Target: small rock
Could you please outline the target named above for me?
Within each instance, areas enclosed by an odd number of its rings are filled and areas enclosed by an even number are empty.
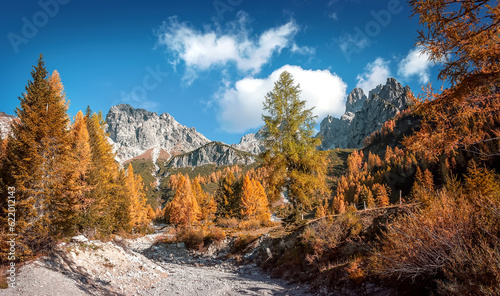
[[[72,241],[78,243],[84,243],[88,241],[88,239],[83,235],[77,235],[79,236],[75,236],[71,238]]]
[[[268,259],[271,259],[273,257],[272,253],[269,248],[266,248],[266,253],[268,257]]]
[[[179,242],[181,243],[177,243],[177,248],[181,248],[184,249],[185,247],[185,246],[184,242]]]

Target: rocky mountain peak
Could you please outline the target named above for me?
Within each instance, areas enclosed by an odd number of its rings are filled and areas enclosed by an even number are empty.
[[[168,162],[167,166],[175,168],[188,167],[194,167],[212,164],[217,166],[224,165],[248,165],[256,161],[255,156],[249,153],[241,151],[220,142],[213,141],[193,151],[180,155],[175,156]]]
[[[388,78],[385,85],[379,85],[369,92],[367,98],[361,89],[355,88],[348,96],[346,102],[346,111],[339,119],[328,115],[320,124],[320,132],[316,135],[322,137],[322,144],[320,149],[325,150],[336,148],[360,148],[364,145],[362,140],[381,127],[383,123],[392,118],[398,113],[407,108],[411,91],[409,87],[403,87],[395,78]]]
[[[369,92],[369,100],[380,99],[386,101],[386,102],[395,106],[399,109],[403,108],[404,110],[407,106],[408,97],[403,95],[410,91],[409,87],[403,87],[396,79],[392,78],[388,78],[385,85],[378,85],[376,88]]]
[[[240,141],[239,144],[234,144],[230,146],[234,148],[235,148],[239,150],[251,153],[257,155],[258,155],[266,150],[263,144],[262,140],[264,140],[264,127],[263,127],[256,133],[251,133],[243,136]]]
[[[141,109],[136,109],[129,105],[125,104],[112,106],[106,117],[106,121],[107,125],[106,130],[117,154],[118,161],[122,162],[139,156],[153,148],[159,149],[160,153],[171,156],[188,152],[196,149],[210,142],[207,138],[193,128],[189,128],[180,124],[171,115],[164,113],[159,116],[157,113]]]
[[[348,95],[346,102],[346,112],[355,112],[361,110],[362,106],[364,105],[367,98],[362,89],[360,88],[354,88],[352,92]]]

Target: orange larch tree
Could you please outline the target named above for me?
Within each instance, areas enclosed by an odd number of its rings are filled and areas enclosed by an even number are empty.
[[[72,156],[71,145],[71,136],[68,127],[70,122],[67,112],[68,106],[63,93],[58,74],[49,77],[43,61],[43,56],[41,55],[31,74],[33,79],[26,84],[26,91],[20,98],[20,106],[15,110],[19,119],[12,122],[12,134],[8,138],[6,154],[2,169],[6,173],[4,182],[7,186],[16,188],[16,217],[17,223],[15,231],[19,236],[17,247],[19,259],[25,255],[29,255],[31,251],[37,251],[49,248],[67,229],[67,220],[74,216],[73,197],[68,188],[72,181],[71,168],[68,164]],[[3,196],[7,196],[7,187],[1,189]],[[60,84],[61,88],[56,88],[54,84]]]
[[[248,175],[246,175],[243,181],[242,191],[241,198],[241,216],[250,220],[255,219],[262,221],[270,221],[269,204],[265,191],[263,187],[260,182],[254,179],[250,179]]]
[[[199,221],[201,212],[198,204],[195,197],[192,192],[191,182],[188,176],[181,175],[177,183],[177,188],[173,200],[166,206],[165,216],[168,221],[173,224],[191,224]]]
[[[217,209],[217,204],[212,196],[204,192],[201,186],[199,181],[201,177],[197,177],[191,182],[192,190],[193,194],[200,208],[200,221],[211,222],[215,217],[215,213]]]
[[[144,190],[144,185],[142,179],[139,175],[135,175],[131,164],[130,163],[126,171],[125,186],[125,204],[128,204],[126,216],[128,221],[123,221],[129,225],[125,229],[134,229],[144,227],[148,225],[150,221],[148,217],[148,209],[146,205],[146,196]]]
[[[415,112],[422,116],[420,130],[404,141],[405,146],[431,160],[437,160],[441,155],[454,156],[461,150],[487,159],[499,155],[500,137],[500,7],[499,1],[477,0],[451,1],[447,0],[429,1],[425,0],[410,0],[414,15],[418,15],[420,24],[424,25],[424,30],[420,31],[418,43],[433,61],[443,63],[439,78],[452,84],[440,94],[433,93],[432,88],[428,90],[427,96],[429,100],[414,107]]]

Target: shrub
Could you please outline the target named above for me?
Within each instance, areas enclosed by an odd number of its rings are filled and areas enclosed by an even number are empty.
[[[186,247],[187,248],[201,251],[205,247],[213,243],[217,244],[224,240],[226,236],[225,232],[221,229],[217,227],[209,226],[211,227],[202,227],[185,226],[177,228],[176,240],[185,243]]]
[[[382,248],[372,259],[371,270],[382,278],[392,279],[398,282],[407,282],[433,289],[437,286],[439,292],[450,295],[489,295],[500,294],[500,248],[498,244],[500,238],[500,181],[497,175],[483,168],[478,168],[473,165],[469,169],[464,186],[455,180],[448,180],[446,188],[434,192],[435,196],[426,207],[398,218],[390,226],[382,241]],[[476,188],[476,184],[481,184],[481,188]]]
[[[220,228],[219,227],[211,226],[205,230],[204,239],[204,245],[207,246],[213,243],[218,244],[223,241],[226,237],[226,233]]]
[[[303,245],[306,246],[306,260],[308,264],[320,264],[322,255],[336,247],[340,242],[344,241],[349,237],[357,236],[362,231],[362,225],[358,217],[355,213],[347,213],[332,221],[325,219],[319,220],[313,224],[308,225],[305,229],[300,238]]]
[[[233,244],[231,252],[237,254],[237,253],[241,253],[245,250],[247,246],[256,240],[259,236],[257,235],[250,234],[246,234],[240,236],[236,238]]]
[[[218,218],[217,221],[217,225],[221,227],[228,228],[238,228],[239,224],[239,220],[236,218]]]
[[[201,250],[203,248],[204,244],[204,233],[203,229],[190,226],[184,226],[178,228],[176,237],[177,241],[180,241],[185,243],[186,248],[191,249],[197,250]]]
[[[260,221],[256,219],[252,219],[248,220],[245,220],[240,222],[239,224],[239,228],[245,230],[252,230],[257,229],[261,227],[261,221]]]
[[[348,264],[347,269],[348,277],[355,283],[359,285],[364,279],[366,275],[366,274],[363,267],[362,266],[362,262],[361,258],[356,258]]]

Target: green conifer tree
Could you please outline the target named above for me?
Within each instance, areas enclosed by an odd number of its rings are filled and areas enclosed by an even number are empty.
[[[278,200],[283,192],[295,208],[310,209],[316,196],[328,193],[325,180],[326,176],[327,160],[324,154],[315,150],[320,143],[320,139],[314,137],[315,117],[312,113],[312,109],[305,109],[306,101],[300,99],[300,86],[295,84],[291,74],[284,71],[274,85],[274,89],[265,96],[264,109],[269,114],[262,117],[265,122],[265,144],[267,151],[263,154],[264,164],[270,171],[268,179],[269,191],[268,197],[272,201]]]

